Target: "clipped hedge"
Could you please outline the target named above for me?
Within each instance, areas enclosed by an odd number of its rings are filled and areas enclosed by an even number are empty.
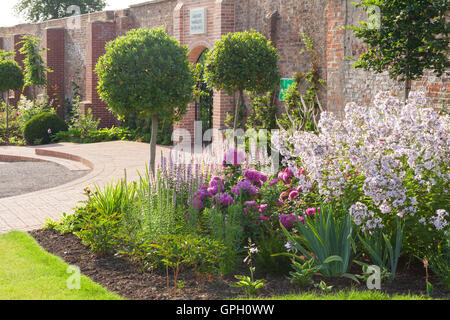
[[[49,144],[52,140],[51,136],[59,132],[66,131],[69,129],[65,121],[60,118],[55,114],[50,112],[44,112],[34,116],[28,121],[26,123],[24,127],[24,138],[28,144],[32,145],[37,144]]]

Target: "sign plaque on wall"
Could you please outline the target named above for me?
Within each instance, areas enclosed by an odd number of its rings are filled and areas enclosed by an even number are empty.
[[[294,82],[292,78],[282,78],[280,84],[280,93],[279,100],[281,101],[285,101],[284,98],[284,96],[287,90],[293,83]]]
[[[196,9],[191,9],[190,12],[190,34],[194,35],[197,34],[205,34],[206,32],[206,12],[205,8],[200,8]]]

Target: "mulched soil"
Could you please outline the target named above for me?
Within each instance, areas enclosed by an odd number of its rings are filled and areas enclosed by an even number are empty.
[[[237,297],[241,294],[240,290],[229,286],[236,281],[233,276],[215,277],[210,281],[198,282],[194,273],[188,270],[182,271],[179,278],[186,285],[175,295],[172,289],[168,291],[165,271],[146,272],[141,270],[135,265],[123,258],[112,255],[106,256],[97,256],[91,253],[88,247],[84,246],[76,236],[71,234],[62,235],[52,230],[37,230],[30,233],[45,250],[60,257],[69,264],[78,266],[83,274],[112,291],[128,299],[135,300],[165,300],[169,299],[196,300],[213,300]],[[400,261],[396,281],[389,285],[382,283],[382,291],[388,293],[426,295],[425,270],[421,264],[413,264],[406,268],[406,262]],[[257,279],[263,278],[267,280],[266,285],[258,292],[260,296],[265,297],[287,294],[300,291],[295,289],[286,277],[277,277],[256,274]],[[318,276],[315,281],[325,280],[328,285],[333,285],[333,291],[352,288],[352,284],[350,280],[345,278],[329,279],[322,279]],[[429,279],[434,287],[433,298],[450,298],[450,291],[439,285],[437,277],[431,274]],[[353,284],[353,288],[365,290],[365,284],[357,285]],[[354,273],[360,273],[360,267],[354,265]],[[315,290],[312,286],[301,291]]]

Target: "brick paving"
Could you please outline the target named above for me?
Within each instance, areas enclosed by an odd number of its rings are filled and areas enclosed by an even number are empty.
[[[47,219],[58,220],[64,212],[68,214],[73,213],[73,208],[77,206],[79,202],[85,200],[84,189],[95,184],[102,186],[114,180],[118,180],[124,177],[126,171],[127,181],[133,181],[139,178],[138,172],[143,173],[149,160],[149,145],[144,143],[121,141],[90,144],[81,144],[63,143],[39,147],[0,147],[0,161],[22,158],[28,160],[35,159],[54,162],[64,166],[70,170],[92,170],[88,174],[81,178],[57,187],[38,191],[22,195],[0,199],[0,234],[14,230],[29,231],[43,227]],[[156,162],[160,161],[161,155],[168,157],[170,153],[170,149],[166,147],[158,147]]]

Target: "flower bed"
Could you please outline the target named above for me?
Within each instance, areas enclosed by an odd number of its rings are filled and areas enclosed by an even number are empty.
[[[284,169],[273,177],[245,165],[245,153],[233,149],[226,152],[221,166],[163,164],[155,177],[145,173],[138,183],[117,182],[106,187],[87,190],[88,199],[75,215],[66,217],[60,225],[49,224],[64,234],[73,232],[96,254],[116,254],[134,262],[143,269],[150,271],[162,270],[165,274],[167,286],[175,293],[183,286],[179,279],[186,270],[193,271],[199,284],[219,275],[234,275],[238,280],[235,284],[250,296],[270,285],[257,277],[288,276],[291,289],[316,287],[325,292],[330,284],[345,278],[357,285],[377,288],[392,287],[408,272],[405,262],[423,265],[423,287],[429,295],[435,288],[449,287],[448,205],[449,117],[429,108],[422,107],[424,101],[421,95],[412,96],[406,105],[385,93],[376,97],[373,107],[363,108],[353,104],[347,105],[345,119],[339,120],[329,113],[323,113],[318,126],[319,133],[282,131],[272,141],[283,157]],[[246,264],[249,272],[241,268]]]

